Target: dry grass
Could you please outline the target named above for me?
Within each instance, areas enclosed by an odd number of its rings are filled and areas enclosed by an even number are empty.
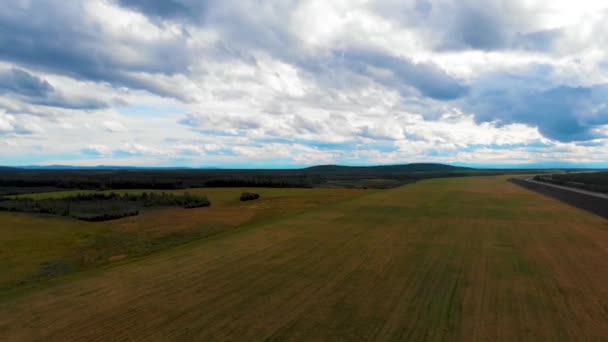
[[[256,189],[263,196],[260,200],[244,203],[239,201],[240,192],[251,190],[239,188],[212,188],[208,189],[190,189],[186,191],[209,196],[213,206],[206,208],[189,209],[177,208],[148,210],[137,216],[106,222],[86,222],[55,216],[0,212],[0,291],[8,288],[19,287],[78,270],[85,270],[108,263],[141,256],[214,235],[229,232],[244,226],[261,223],[294,214],[312,208],[352,198],[369,192],[362,190],[336,189]],[[68,196],[79,191],[35,194],[26,196],[41,198]],[[141,190],[131,190],[127,192],[141,192]]]
[[[499,178],[435,179],[396,189],[379,192],[219,236],[122,265],[64,279],[37,290],[0,299],[0,340],[83,340],[424,340],[511,341],[600,340],[608,336],[608,255],[608,221],[518,187]]]

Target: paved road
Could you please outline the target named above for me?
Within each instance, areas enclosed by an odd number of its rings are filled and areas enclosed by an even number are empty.
[[[597,197],[599,198],[608,199],[608,194],[599,193],[581,189],[570,187],[558,185],[546,182],[535,181],[533,178],[535,176],[528,176],[521,179],[523,179],[523,180],[534,183],[550,187],[566,190],[591,196]]]
[[[579,208],[608,219],[608,195],[579,189],[561,186],[543,182],[535,181],[529,177],[511,178],[512,182],[530,190],[534,191],[553,198],[565,203]]]

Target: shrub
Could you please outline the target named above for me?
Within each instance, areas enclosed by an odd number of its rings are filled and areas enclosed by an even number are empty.
[[[74,218],[85,221],[96,222],[112,220],[118,219],[130,216],[135,216],[139,214],[139,211],[135,209],[127,209],[123,211],[109,212],[94,214],[77,214],[73,215]]]
[[[240,197],[240,201],[246,201],[255,200],[259,198],[260,197],[258,193],[243,192]]]

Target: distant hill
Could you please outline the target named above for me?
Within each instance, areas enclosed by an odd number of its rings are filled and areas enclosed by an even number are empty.
[[[409,164],[392,165],[374,166],[351,166],[329,165],[321,165],[302,169],[308,172],[321,173],[400,173],[425,172],[443,172],[466,171],[476,170],[471,168],[454,166],[445,164],[433,163],[413,163]]]
[[[354,172],[359,173],[401,173],[424,172],[448,172],[474,170],[473,168],[453,166],[445,164],[433,163],[410,163],[412,164],[389,165],[365,166],[318,165],[301,169],[291,169],[291,171],[301,171],[319,173],[350,173]],[[113,166],[109,165],[87,166],[59,165],[28,165],[15,167],[0,166],[0,171],[33,170],[72,170],[76,171],[83,170],[97,170],[124,171],[133,170],[137,171],[176,170],[210,170],[230,170],[235,171],[240,169],[224,169],[216,167],[199,168],[183,167],[152,167],[130,166]],[[258,169],[254,171],[283,171],[279,169]]]
[[[475,170],[474,168],[462,167],[436,163],[412,163],[410,164],[388,165],[364,166],[321,165],[298,169],[292,169],[287,171],[300,171],[318,173],[389,173],[436,172],[453,172],[460,171]],[[87,166],[57,165],[28,165],[15,167],[0,166],[0,171],[33,170],[75,170],[73,171],[86,170],[127,171],[132,170],[136,171],[189,170],[208,170],[210,171],[215,170],[219,171],[226,170],[237,171],[240,169],[223,169],[215,167],[201,168],[179,167],[150,167],[128,166],[113,166],[109,165]],[[270,172],[285,171],[278,169],[257,169],[249,171],[266,171]]]
[[[28,165],[26,166],[21,166],[12,169],[40,170],[85,170],[116,171],[127,170],[125,171],[134,170],[188,170],[192,168],[187,167],[162,167],[128,166],[96,165],[98,166],[84,166],[62,165]]]

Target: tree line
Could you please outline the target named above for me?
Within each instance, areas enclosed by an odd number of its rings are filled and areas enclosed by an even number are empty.
[[[121,194],[113,193],[92,193],[80,194],[59,198],[34,199],[30,198],[1,198],[0,203],[0,211],[26,212],[66,216],[87,221],[102,221],[137,215],[143,207],[170,207],[197,208],[210,206],[211,202],[205,196],[195,195],[187,193],[181,194],[176,194],[145,192],[139,194],[125,193]]]

